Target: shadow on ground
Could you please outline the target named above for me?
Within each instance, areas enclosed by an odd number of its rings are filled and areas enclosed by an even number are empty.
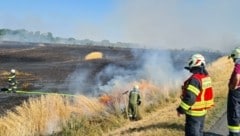
[[[171,123],[156,123],[158,124],[153,124],[141,127],[135,128],[129,128],[128,130],[121,132],[121,134],[130,133],[136,132],[145,131],[149,129],[159,128],[166,129],[172,129],[177,130],[184,131],[184,125],[180,124],[173,123],[169,124]]]
[[[210,132],[204,132],[204,136],[225,136],[223,135]]]
[[[170,123],[172,124],[168,123],[164,122],[165,123],[161,123],[153,124],[141,127],[135,128],[129,128],[128,130],[120,132],[122,133],[120,134],[126,134],[136,132],[145,131],[149,129],[155,129],[159,128],[163,129],[167,129],[171,130],[171,129],[175,130],[184,131],[184,125],[175,123]],[[218,134],[211,132],[204,132],[204,136],[223,136],[225,135]]]

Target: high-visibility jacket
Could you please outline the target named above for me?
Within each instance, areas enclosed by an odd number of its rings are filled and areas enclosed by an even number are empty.
[[[213,91],[211,83],[211,78],[208,76],[204,74],[203,74],[195,73],[197,74],[193,74],[189,79],[185,81],[183,87],[182,97],[183,99],[188,90],[189,91],[195,95],[196,95],[196,99],[193,105],[189,105],[187,104],[183,101],[181,102],[180,107],[186,111],[186,114],[194,116],[201,116],[205,115],[207,111],[206,110],[210,108],[214,105],[213,95]],[[193,78],[197,80],[200,84],[200,88],[197,88],[196,86],[189,84],[188,83],[191,78]]]
[[[10,85],[16,85],[16,75],[11,73],[8,77],[8,81]]]

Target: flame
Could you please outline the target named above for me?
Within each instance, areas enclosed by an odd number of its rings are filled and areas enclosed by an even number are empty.
[[[111,93],[112,94],[107,94],[105,93],[99,96],[98,98],[99,102],[107,106],[109,106],[114,103],[119,103],[117,104],[126,106],[127,104],[129,91],[133,88],[130,87],[132,87],[137,84],[138,86],[139,84],[139,91],[141,92],[141,96],[142,96],[148,95],[150,100],[151,99],[151,95],[149,94],[156,94],[160,88],[159,86],[155,85],[151,82],[146,80],[140,80],[142,81],[137,81],[129,83],[130,84],[126,85],[131,88],[126,89],[127,90],[120,89],[116,87],[115,87]]]
[[[99,59],[102,59],[103,57],[103,53],[101,52],[92,52],[90,53],[85,56],[85,60]]]
[[[109,105],[112,101],[113,100],[111,96],[106,94],[104,94],[100,96],[99,99],[100,103],[104,104],[105,105]]]

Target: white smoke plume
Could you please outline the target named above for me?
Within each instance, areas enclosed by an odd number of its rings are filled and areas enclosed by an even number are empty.
[[[91,89],[92,87],[85,83],[88,83],[87,80],[88,79],[90,74],[88,70],[87,69],[79,68],[77,70],[72,73],[67,77],[66,81],[68,85],[68,89],[69,91],[74,93],[77,94],[83,94],[87,92],[90,88],[91,92],[92,93],[87,93],[88,94],[93,94],[94,92],[92,91],[95,91]]]
[[[118,90],[123,92],[132,88],[132,83],[138,83],[143,80],[147,81],[156,86],[166,86],[175,87],[180,86],[182,79],[186,76],[185,72],[181,70],[177,70],[174,65],[169,51],[165,50],[162,51],[158,50],[146,50],[148,51],[133,50],[132,53],[135,59],[129,64],[125,64],[125,66],[118,65],[114,63],[107,65],[97,73],[93,76],[95,83],[92,87],[86,86],[86,79],[88,78],[90,72],[86,69],[80,67],[73,73],[69,76],[68,80],[71,81],[69,84],[70,91],[77,93],[81,93],[91,95],[98,95],[104,92],[107,93]]]

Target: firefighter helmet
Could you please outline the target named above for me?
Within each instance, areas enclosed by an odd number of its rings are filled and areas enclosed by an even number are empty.
[[[17,71],[15,69],[11,69],[11,73],[15,73]]]
[[[240,58],[240,47],[238,47],[234,49],[229,57],[230,58],[236,59]]]
[[[188,61],[188,65],[187,68],[197,67],[204,66],[205,66],[205,58],[200,54],[196,54],[192,55]]]
[[[134,87],[133,88],[137,90],[139,89],[139,86],[138,85],[134,85]]]

